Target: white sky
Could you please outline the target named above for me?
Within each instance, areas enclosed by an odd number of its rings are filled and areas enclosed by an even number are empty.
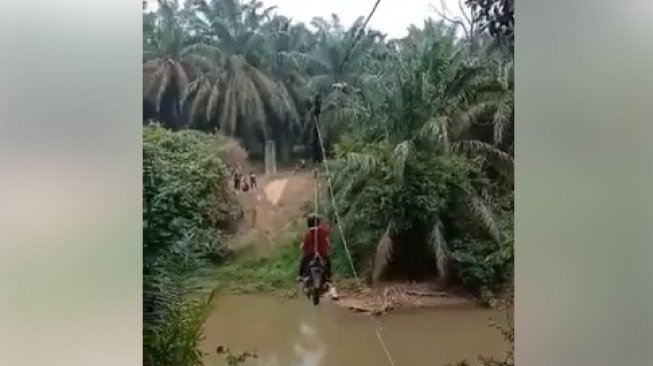
[[[279,13],[297,20],[307,23],[315,16],[321,16],[328,19],[332,13],[337,13],[345,27],[351,25],[355,19],[361,16],[367,17],[374,4],[375,0],[263,0],[267,6],[277,5]],[[387,33],[390,38],[397,38],[407,35],[407,29],[410,24],[421,26],[424,19],[429,17],[438,18],[438,15],[428,6],[431,4],[437,7],[441,6],[439,0],[382,0],[370,21],[369,27]],[[452,16],[459,16],[458,0],[444,0]]]
[[[375,0],[262,0],[265,6],[277,6],[279,14],[292,18],[296,21],[301,21],[308,24],[313,17],[319,16],[329,19],[332,13],[336,13],[340,18],[344,26],[350,26],[358,16],[367,16],[373,7]],[[407,35],[407,29],[410,24],[421,26],[424,19],[429,17],[438,18],[438,15],[428,6],[433,5],[440,8],[440,0],[382,0],[368,26],[386,33],[391,38],[398,38]],[[443,0],[452,16],[458,18],[461,14],[458,5],[458,0]],[[156,1],[150,0],[149,8],[154,10]]]

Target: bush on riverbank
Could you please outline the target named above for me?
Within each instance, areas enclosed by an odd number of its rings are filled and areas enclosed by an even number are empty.
[[[235,218],[238,209],[227,188],[228,171],[212,149],[210,136],[196,132],[173,132],[154,126],[145,126],[143,132],[143,281],[144,364],[160,366],[194,366],[203,364],[201,354],[198,350],[206,301],[184,301],[186,278],[207,260],[223,258],[228,252],[219,226]]]

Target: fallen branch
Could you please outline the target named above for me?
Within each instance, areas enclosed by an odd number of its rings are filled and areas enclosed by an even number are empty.
[[[407,295],[421,297],[445,297],[449,294],[448,293],[440,291],[441,292],[429,292],[417,291],[409,290],[405,292]]]

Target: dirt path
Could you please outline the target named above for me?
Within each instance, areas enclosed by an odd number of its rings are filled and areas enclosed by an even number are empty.
[[[314,193],[314,176],[312,171],[304,171],[296,174],[292,171],[278,173],[273,177],[259,176],[259,189],[246,192],[238,192],[237,197],[243,206],[245,217],[235,236],[230,240],[229,245],[233,250],[252,249],[256,256],[266,256],[275,248],[275,244],[287,244],[278,240],[280,234],[287,232],[289,227],[302,218],[313,207]],[[433,282],[423,282],[421,283],[392,283],[380,284],[372,288],[365,288],[361,291],[350,283],[339,283],[340,298],[336,303],[340,306],[356,312],[378,314],[397,309],[427,307],[449,308],[474,307],[475,301],[461,293],[444,288]],[[254,210],[257,217],[251,216]]]
[[[253,247],[257,253],[262,254],[267,252],[274,247],[275,238],[280,234],[290,225],[302,217],[306,213],[307,207],[311,207],[314,194],[314,180],[312,172],[304,171],[296,174],[292,171],[278,173],[273,177],[262,176],[258,178],[259,189],[246,192],[238,192],[237,197],[243,206],[245,218],[238,231],[229,244],[232,249],[241,249],[247,247]]]

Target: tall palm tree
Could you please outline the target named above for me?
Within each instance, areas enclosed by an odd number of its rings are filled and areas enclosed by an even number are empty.
[[[376,200],[394,200],[402,196],[402,192],[412,192],[411,195],[429,197],[429,193],[415,186],[415,176],[408,180],[406,174],[418,174],[415,169],[433,159],[440,162],[429,169],[452,169],[455,173],[457,165],[463,166],[465,160],[456,159],[454,146],[468,146],[456,139],[456,125],[463,122],[469,112],[479,108],[488,96],[483,90],[491,90],[495,87],[487,82],[482,65],[465,63],[454,41],[438,40],[417,59],[411,54],[400,61],[395,84],[389,91],[384,106],[370,118],[357,122],[370,125],[368,129],[361,129],[367,135],[359,140],[380,142],[370,145],[351,142],[340,146],[340,158],[336,165],[334,182],[336,195],[344,207],[345,222],[356,219],[359,209],[365,204],[361,200],[371,188],[365,186],[386,175],[385,183],[390,186],[384,195],[378,196]],[[427,227],[424,242],[431,245],[440,276],[446,279],[449,274],[448,264],[449,260],[446,239],[447,224],[456,221],[458,214],[466,219],[479,234],[496,241],[500,240],[499,230],[491,209],[474,187],[473,170],[463,173],[436,175],[440,181],[432,190],[444,189],[440,198],[446,202],[448,208],[442,207],[420,218],[414,218],[409,220],[427,220],[421,224]],[[391,213],[381,217],[386,228],[377,248],[375,274],[381,274],[389,261],[395,245],[407,245],[394,243],[387,238],[400,231],[400,216]]]
[[[360,105],[358,101],[361,97],[363,87],[374,82],[378,76],[370,63],[370,56],[381,46],[383,39],[376,31],[361,32],[363,17],[358,18],[347,30],[343,28],[338,18],[334,16],[330,23],[321,18],[315,18],[312,25],[318,29],[317,33],[318,41],[310,56],[311,61],[308,65],[307,72],[310,76],[309,87],[312,96],[320,95],[320,105],[321,119],[324,129],[320,132],[324,135],[325,145],[329,146],[335,139],[335,135],[343,121],[361,112]],[[308,114],[303,122],[303,130],[302,135],[307,144],[313,147],[314,158],[319,160],[321,155],[317,142],[318,138],[312,114]]]
[[[189,118],[196,123],[196,127],[218,127],[224,134],[241,138],[248,148],[254,148],[266,140],[281,138],[288,125],[294,123],[298,118],[294,104],[285,87],[267,74],[263,62],[265,37],[258,31],[260,24],[256,24],[264,18],[269,9],[260,11],[258,3],[252,3],[245,5],[233,0],[214,0],[209,3],[199,3],[195,20],[196,32],[203,35],[213,50],[213,66],[190,84],[187,93],[181,98],[184,107],[189,109]]]
[[[189,82],[194,78],[198,66],[206,63],[206,59],[197,52],[198,37],[189,33],[185,25],[187,18],[187,9],[180,9],[177,0],[162,0],[156,13],[144,13],[143,32],[143,84],[144,106],[152,112],[150,118],[157,118],[169,127],[178,128],[183,127],[183,123],[179,101]]]
[[[288,18],[277,16],[264,26],[264,32],[266,36],[264,60],[269,74],[290,97],[292,101],[298,117],[291,125],[287,125],[284,135],[288,137],[283,140],[290,141],[281,144],[281,161],[289,161],[291,144],[296,144],[301,136],[302,129],[299,116],[306,116],[310,111],[313,94],[309,84],[310,78],[306,72],[313,62],[310,52],[315,43],[314,38],[310,32],[303,24],[291,25]]]

